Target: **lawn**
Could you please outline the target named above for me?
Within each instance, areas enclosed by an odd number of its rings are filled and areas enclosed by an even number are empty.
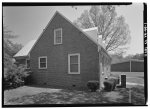
[[[60,89],[44,88],[24,86],[19,88],[5,91],[4,94],[4,105],[9,105],[34,104],[95,104],[120,103],[129,103],[129,89],[127,88],[123,88],[117,89],[113,91],[109,92],[104,91],[98,92],[80,91],[74,90]],[[144,87],[138,86],[134,87],[132,87],[132,100],[131,100],[134,105],[144,105]]]
[[[120,75],[125,74],[126,76],[126,81],[129,83],[133,83],[140,84],[141,85],[142,83],[144,87],[144,72],[112,72],[110,73]]]

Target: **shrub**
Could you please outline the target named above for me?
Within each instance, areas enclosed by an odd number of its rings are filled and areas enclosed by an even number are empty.
[[[89,89],[93,92],[95,92],[99,87],[99,81],[88,81],[87,85],[88,89]]]
[[[118,79],[113,78],[109,78],[109,79],[104,81],[104,90],[111,91],[115,89]]]
[[[117,74],[112,74],[111,73],[110,78],[113,78],[117,80],[117,84],[119,84],[120,80],[120,76]]]
[[[26,72],[26,67],[24,65],[16,66],[15,64],[11,64],[13,65],[7,67],[6,69],[5,67],[4,74],[4,88],[6,89],[10,88],[14,88],[24,85],[24,81],[26,77],[30,75],[28,72],[27,70]]]

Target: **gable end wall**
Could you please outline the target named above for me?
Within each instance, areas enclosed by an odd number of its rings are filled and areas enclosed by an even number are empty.
[[[45,84],[51,86],[60,86],[69,88],[74,88],[73,85],[78,88],[84,87],[85,89],[88,80],[98,80],[98,51],[97,45],[90,40],[80,31],[69,22],[60,15],[58,14],[57,14],[48,26],[45,31],[40,38],[30,53],[30,57],[31,67],[33,74],[32,76],[35,83],[43,85]],[[80,74],[68,74],[68,54],[72,54],[73,53],[80,53]],[[54,45],[54,29],[58,29],[56,28],[62,28],[63,34],[62,44],[56,45]],[[47,64],[47,69],[44,70],[38,69],[38,57],[41,56],[47,56],[47,60],[48,66]]]

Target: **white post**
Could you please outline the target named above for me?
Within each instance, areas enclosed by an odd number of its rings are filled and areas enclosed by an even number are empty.
[[[131,89],[129,89],[129,103],[131,103]]]

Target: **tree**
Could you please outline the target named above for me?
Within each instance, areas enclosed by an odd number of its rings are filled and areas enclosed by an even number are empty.
[[[85,29],[93,27],[98,27],[98,34],[101,35],[102,35],[102,40],[105,41],[106,45],[106,49],[107,51],[120,52],[124,51],[124,49],[127,49],[123,46],[125,45],[129,42],[130,38],[130,34],[129,27],[125,22],[125,20],[123,16],[119,16],[118,18],[115,8],[115,6],[107,5],[103,5],[101,6],[91,6],[90,10],[85,10],[81,15],[75,22],[74,20],[74,24],[78,26],[83,29]]]
[[[22,47],[22,45],[21,44],[17,44],[16,42],[16,44],[12,43],[11,39],[19,37],[16,35],[12,34],[12,31],[8,30],[9,29],[5,26],[3,26],[3,48],[4,52],[3,50],[4,55],[3,60],[4,58],[4,67],[8,68],[6,67],[11,66],[12,66],[13,62],[12,63],[12,59],[15,53],[16,54]]]
[[[24,70],[26,69],[26,66],[22,65],[17,66],[17,65],[14,64],[13,58],[14,54],[16,54],[22,47],[22,45],[20,44],[16,44],[18,43],[14,44],[11,40],[11,39],[19,37],[16,35],[12,34],[12,31],[8,30],[6,26],[4,26],[3,29],[3,48],[4,52],[3,56],[4,62],[3,60],[4,68],[4,78],[3,76],[4,80],[4,89],[6,89],[12,87],[14,88],[24,84],[25,81],[28,76],[30,75],[28,71]]]

